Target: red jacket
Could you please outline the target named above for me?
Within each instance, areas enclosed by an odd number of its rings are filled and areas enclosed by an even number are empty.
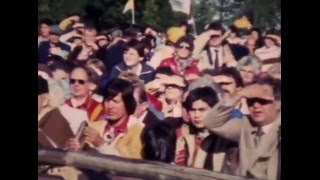
[[[175,74],[183,76],[185,76],[189,74],[195,74],[200,76],[201,75],[200,71],[197,66],[198,62],[199,61],[193,60],[193,61],[189,67],[187,67],[183,72],[180,68],[178,64],[179,64],[177,58],[176,60],[176,56],[174,56],[163,60],[159,66],[166,66],[171,68]]]
[[[101,117],[105,114],[104,109],[101,103],[94,99],[90,96],[89,95],[85,102],[81,105],[76,107],[73,106],[71,102],[71,99],[66,100],[66,104],[70,106],[71,107],[83,110],[87,112],[90,121],[95,121],[100,120]]]

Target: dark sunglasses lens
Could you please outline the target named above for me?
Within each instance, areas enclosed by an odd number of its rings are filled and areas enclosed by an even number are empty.
[[[70,84],[73,84],[77,81],[75,79],[70,79]]]
[[[70,79],[70,84],[75,84],[77,82],[82,85],[86,82],[84,80]]]
[[[273,101],[264,99],[258,98],[250,98],[252,99],[247,99],[247,104],[249,107],[253,106],[256,102],[260,104],[261,105],[266,105],[272,103],[272,102]]]
[[[83,80],[78,80],[78,83],[82,85],[86,82]]]

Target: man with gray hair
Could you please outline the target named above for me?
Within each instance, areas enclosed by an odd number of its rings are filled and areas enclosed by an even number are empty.
[[[240,73],[241,76],[244,84],[246,86],[253,82],[255,76],[260,73],[262,64],[259,58],[255,56],[249,55],[250,56],[246,56],[240,59],[238,62],[237,68]]]

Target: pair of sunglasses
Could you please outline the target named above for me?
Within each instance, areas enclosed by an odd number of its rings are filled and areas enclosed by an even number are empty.
[[[255,103],[259,103],[261,105],[265,105],[273,103],[273,100],[271,100],[260,98],[247,98],[247,101],[246,99],[248,107],[252,107]]]
[[[190,50],[192,49],[188,46],[185,46],[181,45],[177,47],[180,49],[183,49]]]
[[[75,84],[76,82],[81,85],[84,85],[86,83],[84,82],[88,82],[86,80],[76,79],[70,79],[70,84]]]

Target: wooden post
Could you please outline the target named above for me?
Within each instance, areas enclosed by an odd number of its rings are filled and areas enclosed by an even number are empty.
[[[109,173],[113,175],[137,178],[148,179],[174,180],[181,179],[213,180],[244,180],[245,178],[223,174],[201,169],[192,168],[168,164],[157,162],[134,159],[130,159],[119,157],[111,156],[109,155],[93,154],[82,152],[69,152],[60,150],[48,149],[38,149],[38,165],[44,164],[63,165],[73,166],[77,168],[82,168],[92,170],[99,172],[104,172]]]

